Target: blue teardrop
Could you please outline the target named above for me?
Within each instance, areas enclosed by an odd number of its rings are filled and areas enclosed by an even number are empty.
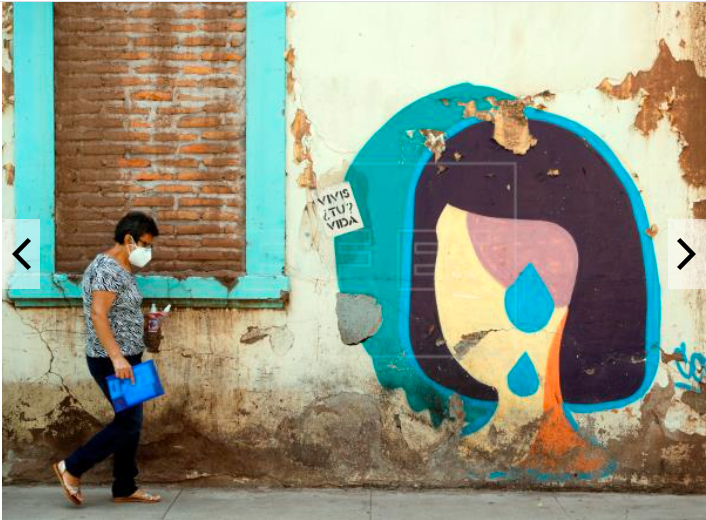
[[[507,315],[515,327],[524,332],[529,333],[537,332],[546,326],[554,310],[554,301],[548,289],[534,266],[530,262],[505,293],[505,307]]]
[[[526,351],[519,359],[509,373],[507,379],[510,390],[515,394],[521,397],[527,397],[536,393],[539,387],[539,378],[534,365]]]

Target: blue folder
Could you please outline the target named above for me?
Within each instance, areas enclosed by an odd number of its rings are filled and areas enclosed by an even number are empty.
[[[114,374],[106,378],[110,395],[115,411],[119,412],[135,405],[160,396],[165,393],[161,383],[155,366],[152,360],[141,363],[133,366],[133,372],[135,380],[134,386],[129,379],[119,379]]]

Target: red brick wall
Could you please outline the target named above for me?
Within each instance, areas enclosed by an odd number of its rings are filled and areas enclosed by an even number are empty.
[[[235,276],[244,269],[244,247],[245,15],[245,3],[55,3],[55,62],[57,271],[81,273],[95,255],[113,244],[113,231],[118,219],[131,208],[146,211],[156,217],[161,233],[149,271],[184,275]]]

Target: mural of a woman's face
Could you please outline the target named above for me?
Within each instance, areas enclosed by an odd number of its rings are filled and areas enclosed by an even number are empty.
[[[558,349],[551,360],[552,344],[558,344],[576,276],[578,257],[577,247],[570,235],[558,225],[546,222],[485,217],[446,205],[437,222],[436,231],[438,246],[434,275],[437,309],[442,333],[450,354],[476,380],[497,390],[499,402],[498,416],[508,409],[536,412],[542,406],[548,363],[558,363]],[[522,406],[507,406],[520,400]]]
[[[361,150],[346,175],[357,198],[366,227],[365,235],[353,233],[336,238],[336,257],[340,292],[373,295],[382,306],[383,319],[379,332],[364,342],[383,387],[404,389],[412,410],[429,410],[434,421],[462,417],[462,447],[471,459],[482,457],[511,471],[529,469],[546,474],[599,472],[608,466],[605,454],[575,431],[571,414],[618,407],[637,399],[649,386],[659,359],[659,286],[653,247],[644,231],[649,225],[645,208],[628,172],[598,137],[573,122],[547,113],[525,109],[534,146],[522,153],[507,149],[496,140],[497,121],[465,121],[466,108],[498,99],[498,91],[465,83],[425,97],[396,114]],[[416,138],[431,133],[438,139],[433,143]],[[370,246],[375,254],[366,256],[361,248]]]

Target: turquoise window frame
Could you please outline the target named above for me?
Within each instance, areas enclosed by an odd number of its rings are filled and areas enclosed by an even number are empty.
[[[145,300],[165,300],[187,306],[283,307],[289,291],[289,281],[284,272],[285,237],[285,109],[286,81],[285,72],[286,19],[284,2],[248,3],[247,13],[246,108],[246,231],[245,272],[231,288],[211,277],[191,277],[183,279],[167,276],[138,275],[138,284]],[[80,276],[56,273],[55,250],[55,197],[53,3],[47,2],[15,2],[14,9],[15,156],[15,218],[40,220],[40,288],[35,290],[21,289],[22,273],[15,271],[9,282],[8,296],[18,306],[66,306],[79,304],[81,297]]]

